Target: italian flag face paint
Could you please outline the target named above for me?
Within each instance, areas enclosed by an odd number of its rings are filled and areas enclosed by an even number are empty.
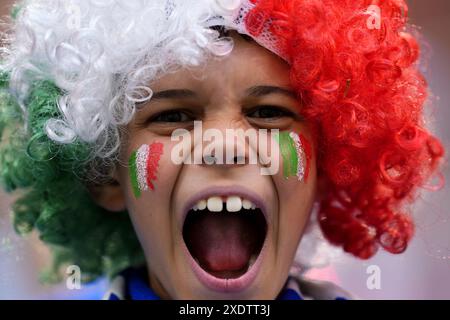
[[[141,194],[141,191],[145,191],[149,189],[154,190],[153,181],[157,180],[156,175],[160,158],[163,153],[163,143],[155,142],[150,145],[143,145],[136,151],[131,154],[129,161],[129,172],[133,191],[135,196],[139,198]]]
[[[311,146],[308,140],[303,135],[292,132],[281,132],[275,137],[280,147],[281,154],[283,161],[283,174],[286,179],[292,176],[296,176],[299,181],[307,181],[309,173],[311,157]]]

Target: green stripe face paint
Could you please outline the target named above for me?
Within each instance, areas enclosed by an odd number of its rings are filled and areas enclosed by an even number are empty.
[[[281,156],[283,160],[283,174],[286,179],[290,177],[296,176],[299,181],[306,181],[309,173],[311,154],[311,148],[309,142],[305,137],[294,132],[281,132],[274,136],[279,145]]]
[[[137,151],[134,151],[130,157],[129,162],[129,171],[132,189],[134,194],[136,198],[140,198],[141,192],[139,188],[137,177],[137,167],[136,165]]]

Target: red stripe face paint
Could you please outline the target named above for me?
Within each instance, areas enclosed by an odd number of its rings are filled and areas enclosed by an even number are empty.
[[[157,179],[156,175],[160,158],[163,152],[163,144],[161,143],[152,143],[149,148],[149,152],[148,155],[146,168],[147,172],[147,177],[146,179],[147,183],[151,190],[154,190],[154,186],[152,182],[152,181],[157,180]]]
[[[142,145],[137,151],[133,152],[129,160],[131,185],[132,184],[134,193],[137,198],[140,196],[141,192],[149,189],[154,190],[154,183],[157,179],[157,172],[160,159],[163,153],[163,144],[159,142],[155,142],[150,145]]]
[[[301,143],[301,144],[303,147],[303,152],[305,160],[305,167],[304,180],[306,183],[309,175],[309,173],[311,164],[312,152],[312,147],[309,141],[306,137],[301,134],[299,136]]]

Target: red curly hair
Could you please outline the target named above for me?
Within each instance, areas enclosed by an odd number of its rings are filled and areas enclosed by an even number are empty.
[[[404,251],[414,232],[414,225],[404,206],[411,201],[417,188],[424,186],[425,182],[436,169],[444,153],[441,143],[424,128],[423,106],[427,96],[427,83],[415,65],[419,55],[419,46],[413,36],[406,31],[408,5],[402,0],[252,0],[256,6],[246,18],[246,25],[252,36],[257,36],[268,26],[275,37],[278,48],[290,62],[292,85],[303,102],[303,114],[316,130],[318,174],[325,187],[324,195],[320,202],[319,221],[325,237],[332,243],[361,258],[366,259],[374,255],[379,246],[392,253],[400,253]],[[379,28],[370,28],[368,22],[375,17],[368,11],[374,4],[381,14]]]

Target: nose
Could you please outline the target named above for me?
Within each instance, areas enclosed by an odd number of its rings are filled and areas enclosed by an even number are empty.
[[[194,156],[197,157],[201,156],[202,160],[201,165],[219,165],[228,167],[233,166],[242,166],[248,164],[257,164],[257,132],[243,121],[227,121],[222,119],[215,121],[203,121],[200,128],[199,124],[194,125],[194,135],[199,135],[195,141],[202,141],[194,146]],[[201,129],[201,138],[200,136],[199,129]]]

